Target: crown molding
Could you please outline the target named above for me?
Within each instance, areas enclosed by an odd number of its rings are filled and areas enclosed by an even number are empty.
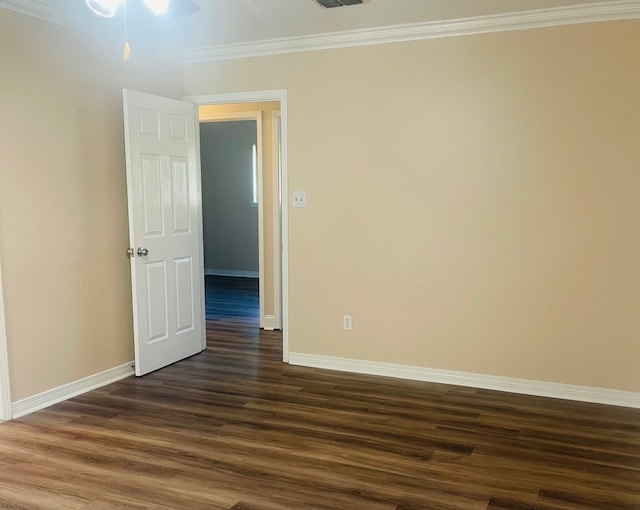
[[[640,0],[614,0],[605,2],[560,7],[434,22],[416,23],[328,33],[305,36],[291,37],[187,49],[184,54],[184,63],[193,63],[332,49],[410,41],[486,33],[519,30],[585,23],[634,19],[640,18]]]
[[[612,0],[602,2],[449,20],[386,26],[363,29],[222,45],[185,49],[183,63],[193,63],[342,48],[468,35],[496,32],[520,30],[595,22],[614,21],[640,18],[640,0]],[[0,7],[74,29],[87,31],[86,23],[71,9],[71,2],[61,3],[57,0],[0,0]]]

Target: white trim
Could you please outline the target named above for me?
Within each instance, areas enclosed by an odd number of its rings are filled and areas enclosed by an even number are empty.
[[[287,96],[287,88],[267,91],[254,91],[234,92],[200,95],[188,96],[184,96],[182,100],[192,102],[197,105],[220,104],[247,103],[277,101],[282,101],[282,98]]]
[[[6,332],[5,321],[3,291],[1,267],[0,267],[0,421],[11,419],[11,398],[9,372],[8,353]]]
[[[281,187],[281,168],[280,161],[281,143],[280,139],[281,111],[272,111],[272,142],[273,194],[272,196],[273,208],[272,216],[279,226],[282,224],[281,215],[281,202],[283,195]],[[274,282],[281,282],[282,264],[281,260],[282,246],[280,229],[274,229],[273,250],[274,272]],[[274,329],[282,329],[282,285],[274,285]]]
[[[232,277],[255,278],[259,278],[259,271],[232,270],[230,269],[205,269],[203,274],[210,276],[227,276]]]
[[[84,393],[112,383],[135,374],[132,361],[95,374],[94,374],[70,383],[54,388],[33,396],[17,401],[12,404],[12,408],[13,418],[17,418],[42,409]]]
[[[204,47],[188,48],[184,53],[183,63],[192,63],[321,50],[391,43],[496,32],[520,30],[575,24],[640,18],[640,0],[614,0],[611,1],[498,14],[440,21],[405,24],[273,39]]]
[[[202,185],[202,178],[200,136],[199,114],[197,106],[193,104],[195,125],[194,128],[194,134],[196,150],[197,193],[198,222],[197,226],[198,232],[198,246],[200,259],[201,263],[199,269],[200,275],[203,276],[199,278],[200,302],[202,311],[200,323],[202,332],[201,343],[201,349],[205,350],[207,346],[206,321],[206,310],[205,287],[204,275],[206,274],[204,266],[205,262],[204,253],[204,229],[203,208]]]
[[[281,181],[282,197],[288,197],[288,91],[284,89],[276,90],[237,92],[191,96],[182,98],[198,105],[259,102],[268,101],[279,101],[281,114]],[[289,362],[289,288],[288,279],[289,275],[288,262],[289,247],[288,228],[288,200],[284,199],[281,202],[281,211],[282,261],[282,321],[283,343],[283,362]]]
[[[330,49],[457,36],[585,23],[634,19],[640,18],[640,0],[613,0],[601,2],[572,5],[550,8],[438,21],[404,24],[293,37],[289,37],[214,46],[189,48],[184,52],[183,63],[191,63]],[[0,0],[0,7],[68,27],[84,31],[104,30],[104,24],[87,23],[87,18],[70,9],[66,1],[63,5],[57,0]],[[114,25],[107,25],[113,30]]]
[[[471,387],[538,396],[629,407],[640,408],[640,393],[530,380],[427,368],[395,364],[291,352],[289,360],[290,364],[317,368],[430,382]]]
[[[277,317],[274,315],[266,315],[265,314],[263,323],[261,326],[262,329],[268,330],[270,331],[280,329],[280,325],[278,324]]]
[[[289,194],[288,173],[288,95],[286,90],[282,92],[280,100],[281,107],[280,114],[280,152],[281,157],[280,166],[281,172],[280,176],[281,206],[281,227],[280,231],[281,235],[281,269],[282,291],[281,302],[282,306],[281,313],[281,327],[283,334],[283,362],[289,362],[290,352],[289,325],[289,202],[288,198]]]
[[[259,277],[259,323],[261,328],[265,328],[265,252],[264,245],[265,241],[264,230],[264,162],[263,135],[263,122],[262,113],[260,110],[256,119],[257,160],[257,173],[258,217],[258,255]]]
[[[263,186],[264,181],[263,174],[264,170],[263,165],[263,135],[262,112],[244,112],[255,114],[256,128],[257,152],[258,156],[257,160],[258,172],[257,182],[258,188],[258,255],[259,277],[259,317],[260,327],[264,327],[264,318],[265,308],[264,304],[265,298],[264,286],[265,272],[264,233],[264,209]]]

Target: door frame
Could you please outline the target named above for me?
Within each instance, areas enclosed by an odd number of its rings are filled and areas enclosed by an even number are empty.
[[[281,126],[282,122],[280,110],[272,112],[272,167],[277,173],[276,185],[274,186],[272,199],[274,204],[274,220],[280,227],[282,224],[282,209],[281,204],[282,200],[282,173],[281,160],[282,156],[281,133]],[[274,238],[273,255],[275,263],[274,272],[274,282],[280,282],[280,285],[276,285],[274,289],[274,314],[277,322],[274,326],[278,329],[282,329],[283,320],[282,315],[282,237],[281,227],[274,234]]]
[[[235,112],[216,113],[203,119],[199,117],[199,124],[211,122],[242,121],[256,121],[257,173],[257,186],[258,198],[263,196],[264,177],[263,174],[263,142],[262,137],[263,126],[262,111],[239,111]],[[264,238],[264,200],[260,199],[258,202],[258,265],[259,291],[259,324],[260,328],[274,329],[270,325],[267,327],[266,322],[264,300],[265,296],[264,291],[265,263]],[[202,195],[203,211],[206,198],[203,190]]]
[[[288,227],[288,138],[287,134],[288,124],[288,92],[285,88],[275,90],[268,90],[244,92],[236,92],[190,96],[185,96],[182,100],[192,102],[198,106],[235,103],[250,103],[276,101],[280,101],[280,112],[281,126],[280,135],[281,151],[280,174],[280,200],[275,203],[280,205],[279,214],[273,217],[280,217],[281,257],[281,266],[280,283],[282,303],[281,315],[283,338],[283,350],[282,357],[284,362],[289,362],[289,289],[288,280],[289,274],[288,270],[289,250]]]
[[[12,412],[10,386],[9,374],[8,353],[5,320],[3,290],[1,264],[0,267],[0,421],[10,420],[12,417]]]

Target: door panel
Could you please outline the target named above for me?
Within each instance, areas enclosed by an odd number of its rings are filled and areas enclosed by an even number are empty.
[[[197,118],[194,104],[125,90],[124,97],[130,236],[131,245],[135,253],[131,260],[134,316],[134,338],[136,361],[136,375],[142,375],[202,351],[204,343],[204,306],[199,279],[203,279],[201,235],[201,201],[199,189],[199,155],[197,151]]]
[[[192,297],[194,294],[192,262],[191,258],[183,258],[175,261],[176,284],[177,312],[177,333],[180,334],[191,331],[194,327],[194,321]]]
[[[190,234],[189,196],[188,167],[188,161],[183,158],[171,158],[171,165],[172,186],[173,194],[173,230],[174,234],[182,233],[183,234]]]
[[[170,138],[172,142],[181,143],[187,143],[187,118],[183,116],[173,114],[169,114],[169,132]]]
[[[160,162],[158,156],[144,154],[141,155],[142,177],[142,192],[144,219],[145,230],[144,231],[145,236],[162,236],[164,232],[162,209],[161,182]]]
[[[148,310],[148,341],[153,342],[168,339],[167,290],[166,265],[164,261],[158,261],[156,262],[150,262],[145,264],[147,276],[146,281],[146,293],[149,297]]]

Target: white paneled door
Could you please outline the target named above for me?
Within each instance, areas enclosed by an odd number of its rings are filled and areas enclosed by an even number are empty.
[[[201,206],[197,112],[194,104],[124,89],[125,136],[132,284],[136,375],[140,376],[200,352],[204,345],[204,313]]]

